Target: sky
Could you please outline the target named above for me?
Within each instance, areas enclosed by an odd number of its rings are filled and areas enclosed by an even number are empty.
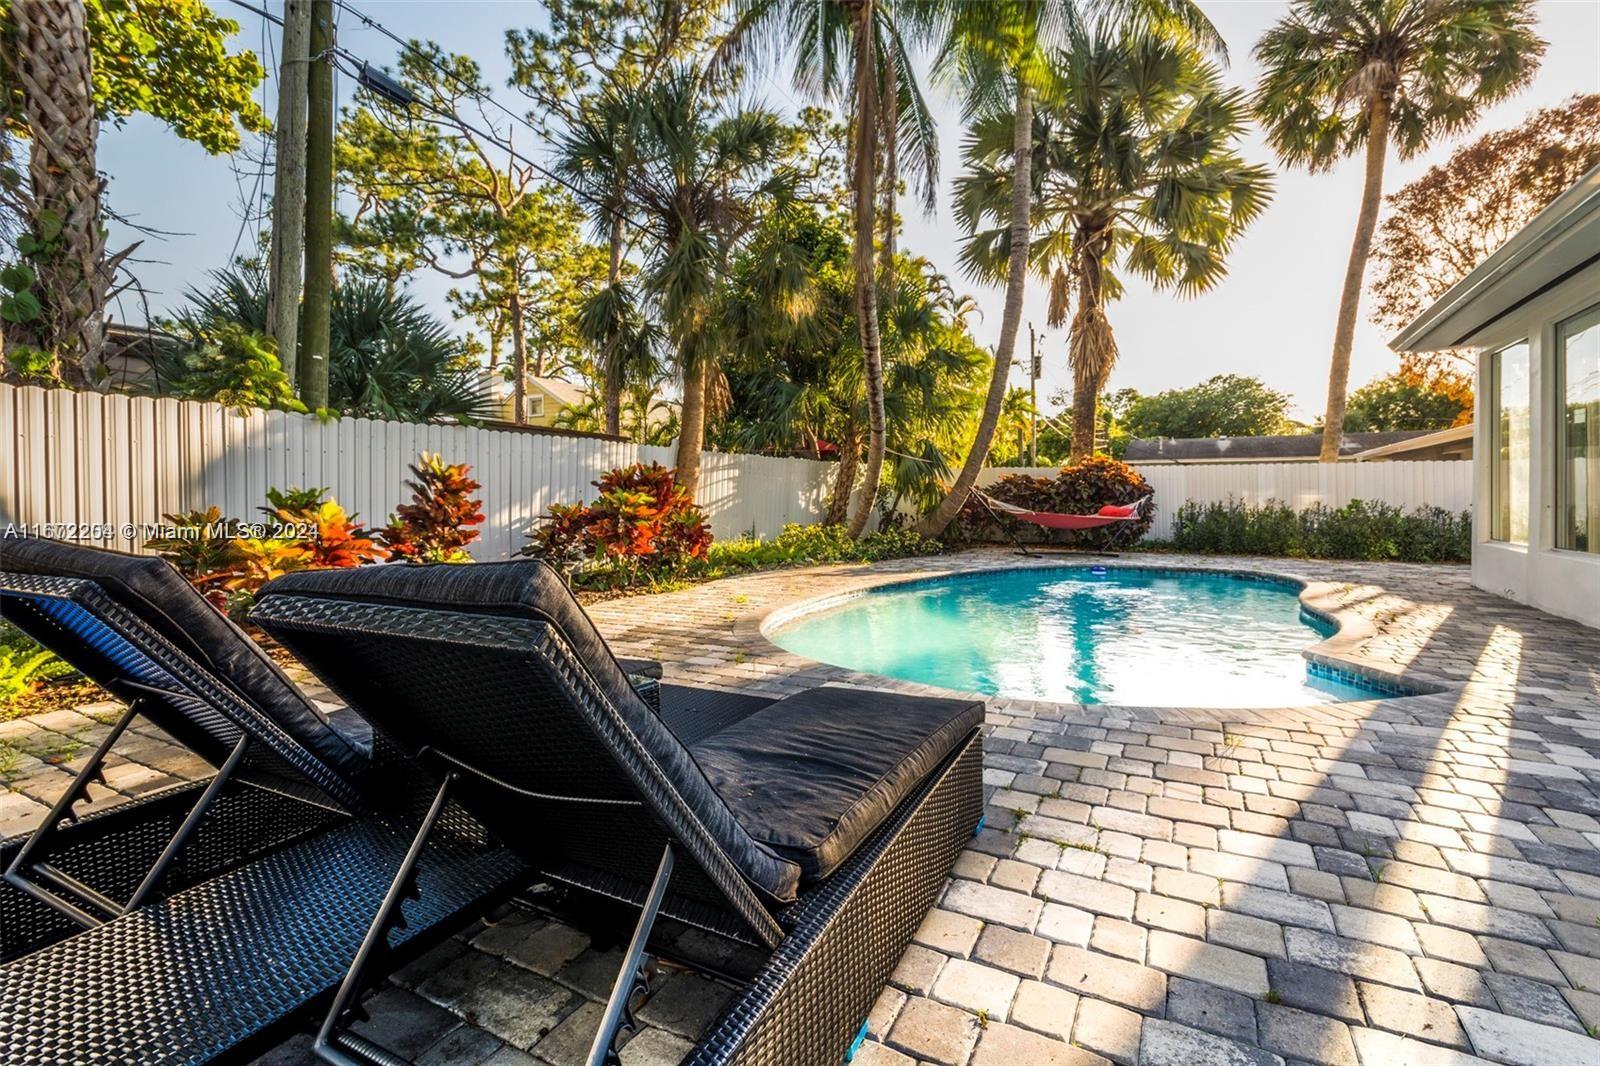
[[[1274,202],[1231,252],[1227,279],[1210,292],[1188,300],[1153,291],[1135,279],[1108,313],[1121,352],[1109,388],[1131,387],[1147,393],[1186,386],[1218,373],[1254,375],[1293,398],[1292,414],[1308,422],[1322,412],[1337,304],[1361,193],[1362,163],[1358,156],[1318,175],[1279,168],[1259,132],[1252,129],[1242,154],[1277,171]],[[155,234],[113,223],[107,246],[115,250],[141,239],[133,266],[154,313],[180,305],[185,288],[204,284],[206,273],[255,250],[255,226],[241,226],[240,203],[260,202],[272,183],[246,158],[212,157],[146,117],[102,131],[99,165],[111,178],[109,200],[115,211]],[[1391,193],[1479,133],[1515,125],[1531,110],[1558,104],[1576,93],[1600,91],[1600,0],[1545,0],[1539,4],[1539,28],[1550,47],[1530,87],[1483,113],[1474,130],[1403,162],[1390,152],[1384,188]],[[522,114],[525,99],[504,85],[509,69],[502,46],[505,29],[544,23],[540,5],[502,0],[352,0],[356,8],[401,36],[428,38],[478,59],[500,102]],[[935,88],[930,101],[941,126],[941,198],[934,216],[923,217],[907,202],[902,248],[927,258],[977,299],[981,315],[971,325],[979,342],[990,347],[998,336],[1004,292],[961,278],[958,259],[960,236],[950,214],[948,190],[959,165],[961,129],[956,101]],[[1199,0],[1229,46],[1228,82],[1249,87],[1258,74],[1250,49],[1263,31],[1288,10],[1275,0]],[[1013,381],[1025,385],[1026,322],[1038,326],[1044,362],[1040,398],[1070,387],[1065,332],[1045,329],[1046,287],[1031,281]],[[1384,331],[1369,321],[1364,303],[1354,343],[1351,388],[1396,368]],[[340,17],[339,41],[346,49],[381,66],[393,64],[397,45],[347,14]],[[223,0],[210,2],[242,25],[234,45],[270,57],[275,54],[275,27]],[[799,98],[782,74],[751,77],[751,92],[779,111],[796,112]],[[444,279],[422,275],[412,288],[446,317]],[[138,321],[143,312],[126,298],[118,317]],[[265,109],[273,113],[271,78],[260,90]],[[354,89],[349,78],[339,78],[341,105]]]

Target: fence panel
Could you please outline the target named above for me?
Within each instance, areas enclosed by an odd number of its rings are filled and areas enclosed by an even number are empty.
[[[165,513],[217,505],[227,517],[256,520],[268,488],[325,486],[368,525],[379,525],[408,497],[409,466],[424,449],[472,466],[487,517],[474,554],[483,559],[504,558],[520,550],[537,519],[553,502],[593,501],[593,482],[608,469],[636,461],[674,463],[674,449],[589,438],[453,426],[431,426],[350,418],[323,423],[310,416],[274,411],[237,412],[214,404],[0,385],[0,526],[100,522],[108,534],[85,542],[136,551]],[[704,453],[701,498],[716,538],[775,535],[787,522],[810,523],[822,517],[833,463],[709,452]]]

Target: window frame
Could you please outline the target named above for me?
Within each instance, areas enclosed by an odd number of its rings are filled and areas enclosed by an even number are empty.
[[[1487,396],[1490,405],[1487,441],[1490,462],[1489,468],[1487,540],[1492,543],[1528,549],[1532,538],[1533,486],[1534,467],[1531,442],[1534,399],[1532,392],[1534,348],[1531,337],[1525,336],[1498,346],[1487,353]],[[1502,488],[1500,475],[1501,431],[1504,410],[1502,385],[1504,356],[1518,347],[1522,348],[1523,370],[1527,392],[1523,408],[1528,422],[1528,451],[1523,460],[1526,468],[1523,479],[1526,489],[1523,510],[1524,535],[1521,540],[1513,538],[1511,512],[1507,510],[1506,529],[1501,530],[1502,496],[1510,493],[1510,466],[1515,460],[1508,455],[1505,484]]]
[[[1550,541],[1553,550],[1586,557],[1600,555],[1600,530],[1589,529],[1590,547],[1578,548],[1573,545],[1576,529],[1568,521],[1569,494],[1567,402],[1568,353],[1567,346],[1569,325],[1588,316],[1597,316],[1588,329],[1600,329],[1600,301],[1582,307],[1555,321],[1552,326],[1551,445],[1549,449],[1552,462],[1554,511]],[[1600,463],[1600,452],[1590,460]]]

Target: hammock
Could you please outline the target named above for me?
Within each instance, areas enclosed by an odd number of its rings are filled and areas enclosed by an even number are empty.
[[[1123,522],[1136,521],[1140,519],[1143,506],[1151,498],[1147,495],[1128,505],[1105,505],[1094,514],[1067,514],[1033,511],[999,500],[980,490],[972,489],[973,493],[988,507],[1022,521],[1048,528],[1066,530],[1086,530]]]

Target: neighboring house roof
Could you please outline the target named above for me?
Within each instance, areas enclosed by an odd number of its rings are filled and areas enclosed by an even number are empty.
[[[1316,460],[1320,454],[1321,434],[1299,434],[1244,437],[1139,439],[1130,442],[1124,456],[1126,462],[1223,462]],[[1370,449],[1426,435],[1427,431],[1344,433],[1340,458],[1350,458]]]
[[[542,377],[530,375],[528,381],[565,407],[577,406],[585,401],[586,393],[583,387],[556,377]]]
[[[1429,351],[1468,346],[1483,329],[1580,270],[1600,260],[1600,166],[1595,167],[1563,193],[1402,330],[1388,345],[1399,352]]]
[[[1354,456],[1357,461],[1415,459],[1471,459],[1473,452],[1474,424],[1468,424],[1428,433],[1406,440],[1369,449]]]

